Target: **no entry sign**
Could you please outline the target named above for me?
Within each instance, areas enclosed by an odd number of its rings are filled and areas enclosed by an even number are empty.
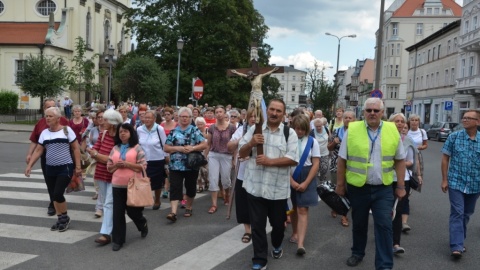
[[[193,94],[196,100],[198,100],[202,97],[203,93],[203,91],[204,85],[202,80],[197,78],[197,79],[194,80],[193,90]]]

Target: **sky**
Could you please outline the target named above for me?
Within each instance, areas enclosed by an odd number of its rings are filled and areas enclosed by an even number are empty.
[[[342,38],[340,51],[339,70],[344,70],[355,65],[357,59],[374,58],[375,54],[375,33],[378,27],[380,12],[380,0],[349,0],[345,1],[337,0],[254,0],[254,6],[265,19],[265,23],[270,29],[265,42],[273,47],[269,63],[282,66],[293,65],[298,69],[304,70],[312,67],[316,59],[320,67],[325,67],[325,75],[331,79],[335,73],[337,64],[338,39],[324,34],[328,32],[339,37],[356,34],[356,38]],[[385,10],[395,1],[391,0],[385,0]],[[461,6],[464,0],[456,0]]]

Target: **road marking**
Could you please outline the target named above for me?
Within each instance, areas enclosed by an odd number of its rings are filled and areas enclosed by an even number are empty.
[[[40,174],[31,174],[30,177],[26,177],[24,174],[16,173],[8,173],[4,174],[0,174],[0,177],[20,178],[25,179],[30,179],[28,178],[35,179],[44,179],[44,176]]]
[[[23,239],[37,241],[52,242],[59,243],[72,244],[79,241],[92,236],[98,234],[98,232],[93,232],[74,230],[70,229],[66,232],[60,233],[57,231],[51,231],[49,227],[47,228],[14,224],[0,223],[0,237],[19,239]],[[72,219],[72,224],[74,221]]]
[[[50,199],[48,194],[44,193],[16,192],[18,191],[0,191],[0,198],[5,199],[13,199],[33,201],[42,201],[47,203]],[[66,194],[66,199],[67,203],[76,203],[92,205],[96,205],[96,200],[92,200],[90,196],[79,196]]]
[[[33,169],[35,170],[31,170],[31,172],[37,172],[42,173],[42,169]]]
[[[44,183],[35,182],[21,181],[4,181],[0,180],[0,187],[10,187],[23,188],[38,189],[42,189],[46,190],[46,184]],[[95,188],[91,186],[85,186],[85,191],[90,192],[95,192]]]
[[[237,226],[207,242],[155,269],[158,270],[168,269],[185,270],[193,269],[200,270],[206,270],[211,269],[224,262],[242,250],[251,245],[251,243],[247,244],[243,243],[239,240],[244,233],[244,224]],[[267,225],[267,233],[271,232],[271,227]]]
[[[6,269],[13,266],[24,262],[34,258],[38,256],[38,255],[29,254],[17,253],[6,252],[0,251],[0,270]]]

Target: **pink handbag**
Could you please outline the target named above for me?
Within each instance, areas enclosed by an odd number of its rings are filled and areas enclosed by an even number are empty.
[[[137,177],[137,173],[135,173],[134,177],[130,178],[128,182],[127,191],[127,205],[134,207],[143,207],[152,206],[154,203],[150,182],[150,178],[146,175],[145,169],[143,169],[143,177]]]

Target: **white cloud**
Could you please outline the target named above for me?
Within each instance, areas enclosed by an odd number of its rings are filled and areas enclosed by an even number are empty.
[[[285,38],[296,33],[298,31],[284,27],[271,27],[268,32],[268,38],[275,38],[279,39],[281,38]]]
[[[309,51],[304,52],[300,52],[293,55],[289,55],[287,58],[280,56],[276,55],[272,55],[270,59],[270,64],[275,64],[278,66],[285,66],[294,65],[296,69],[305,70],[309,68],[312,68],[316,60],[319,67],[330,67],[334,65],[328,61],[317,60]]]

